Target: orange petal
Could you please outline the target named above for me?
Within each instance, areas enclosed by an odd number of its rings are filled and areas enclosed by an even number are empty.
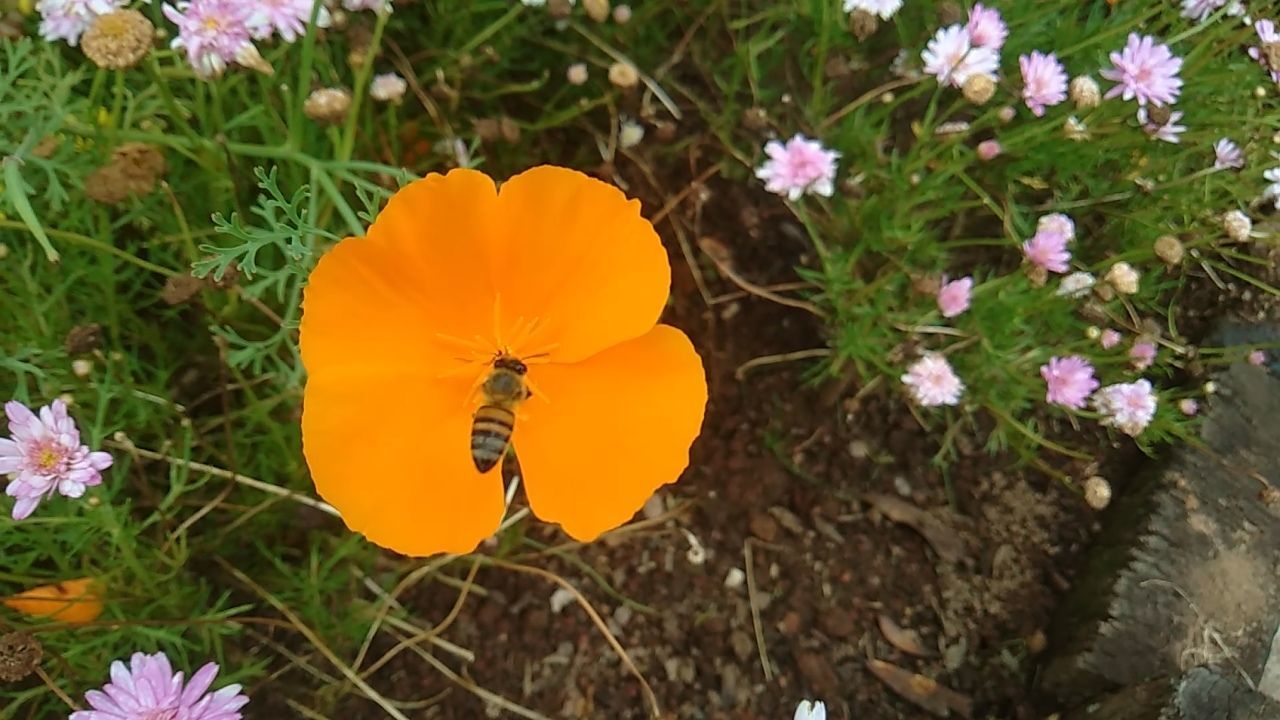
[[[539,321],[537,333],[517,351],[537,352],[552,343],[552,362],[574,362],[618,343],[644,334],[656,323],[669,294],[670,262],[652,225],[640,215],[640,201],[627,199],[617,187],[565,168],[542,166],[527,171],[501,184],[498,204],[504,226],[500,238],[501,250],[492,257],[504,324],[516,316]]]
[[[586,542],[630,519],[658,487],[675,481],[688,463],[688,451],[701,426],[708,394],[701,359],[683,332],[661,324],[645,334],[573,365],[536,365],[529,370],[535,393],[522,409],[514,440],[531,508],[542,519],[559,523],[570,536]]]
[[[497,529],[503,510],[503,490],[499,473],[479,475],[470,456],[470,421],[474,404],[467,402],[472,377],[441,379],[395,367],[393,360],[384,373],[378,370],[378,358],[369,358],[366,367],[346,372],[321,372],[308,377],[302,416],[303,448],[318,494],[339,510],[348,527],[381,546],[412,556],[469,552]]]
[[[20,613],[37,618],[45,618],[75,624],[88,623],[98,618],[104,609],[96,581],[92,578],[85,577],[33,588],[3,600],[4,605]]]
[[[347,238],[322,257],[313,271],[305,292],[300,333],[302,356],[309,373],[345,366],[361,365],[370,359],[418,367],[460,354],[458,348],[440,344],[439,334],[468,339],[481,332],[488,334],[493,326],[493,287],[488,257],[495,230],[497,197],[493,182],[480,172],[456,169],[445,176],[434,174],[408,185],[392,197],[364,238]]]

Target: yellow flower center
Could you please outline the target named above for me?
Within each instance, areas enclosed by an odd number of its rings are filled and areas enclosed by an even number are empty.
[[[204,21],[204,25],[207,29],[212,30],[218,30],[220,26],[219,18],[213,17],[207,17]]]
[[[58,453],[53,449],[49,447],[44,447],[38,454],[36,463],[39,469],[43,471],[51,471],[55,469],[59,461],[60,457]]]

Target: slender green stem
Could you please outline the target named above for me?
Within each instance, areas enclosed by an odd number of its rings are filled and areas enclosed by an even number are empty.
[[[118,257],[125,261],[147,270],[170,277],[175,277],[183,274],[177,271],[163,267],[137,257],[121,249],[100,240],[79,233],[49,228],[44,231],[51,237],[70,242]],[[8,229],[34,232],[24,223],[0,218],[0,229]]]

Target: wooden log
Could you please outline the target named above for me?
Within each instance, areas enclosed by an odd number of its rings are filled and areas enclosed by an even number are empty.
[[[1280,380],[1262,368],[1237,362],[1215,379],[1219,389],[1203,416],[1202,447],[1187,445],[1173,449],[1165,462],[1145,468],[1122,492],[1103,518],[1104,525],[1087,562],[1054,617],[1049,655],[1037,678],[1037,689],[1050,710],[1078,707],[1095,697],[1128,698],[1135,719],[1158,716],[1141,714],[1153,703],[1167,705],[1168,678],[1180,678],[1190,667],[1209,666],[1217,677],[1259,683],[1280,619],[1280,515],[1275,502],[1280,481]],[[1222,708],[1196,718],[1236,718]],[[1209,680],[1199,675],[1187,675],[1196,689]],[[1280,333],[1272,331],[1250,341],[1274,341]],[[1132,717],[1115,713],[1116,720]]]
[[[1252,689],[1239,678],[1221,674],[1204,666],[1190,670],[1179,680],[1154,680],[1130,687],[1066,714],[1062,720],[1275,720],[1280,717],[1280,704]]]

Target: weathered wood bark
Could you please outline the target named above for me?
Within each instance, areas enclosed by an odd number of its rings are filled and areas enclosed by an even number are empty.
[[[1202,430],[1203,447],[1176,447],[1164,463],[1149,467],[1126,488],[1104,518],[1104,528],[1086,565],[1059,609],[1052,628],[1050,653],[1036,682],[1051,709],[1071,708],[1112,693],[1114,703],[1129,702],[1129,709],[1110,716],[1078,716],[1120,720],[1156,718],[1168,707],[1170,681],[1194,666],[1209,665],[1219,678],[1241,679],[1241,671],[1256,683],[1262,673],[1280,617],[1280,521],[1271,486],[1280,486],[1280,380],[1263,369],[1240,362],[1216,377],[1219,390],[1205,413]],[[1228,685],[1204,685],[1210,678],[1192,672],[1184,684],[1207,698],[1223,697]],[[1255,716],[1227,714],[1247,705],[1234,702],[1201,715],[1174,715],[1170,718],[1243,718]]]
[[[1280,704],[1251,689],[1238,677],[1222,674],[1202,666],[1190,670],[1179,680],[1155,680],[1130,687],[1067,714],[1062,720],[1275,720],[1280,717]]]

